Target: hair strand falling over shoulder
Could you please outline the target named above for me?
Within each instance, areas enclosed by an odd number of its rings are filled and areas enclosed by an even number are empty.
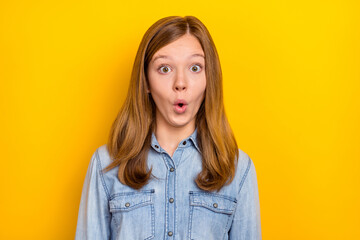
[[[107,171],[119,166],[118,175],[120,182],[136,189],[142,188],[150,180],[152,169],[147,169],[147,156],[151,146],[151,137],[155,127],[155,111],[156,107],[151,95],[146,92],[148,85],[146,70],[154,54],[161,48],[189,32],[199,40],[205,54],[206,76],[206,85],[205,96],[196,117],[197,139],[202,156],[202,169],[195,180],[198,187],[203,190],[208,191],[220,190],[225,185],[229,184],[233,179],[235,174],[236,162],[239,156],[237,143],[226,116],[223,101],[222,74],[218,53],[210,34],[204,24],[198,18],[191,16],[180,17],[176,15],[160,19],[147,30],[142,39],[136,55],[132,71],[127,97],[111,128],[107,145],[108,151],[113,162],[103,170]]]

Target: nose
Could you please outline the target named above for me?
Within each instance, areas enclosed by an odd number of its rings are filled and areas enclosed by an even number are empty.
[[[185,91],[187,88],[187,80],[185,75],[183,71],[177,71],[176,76],[175,74],[174,91]]]

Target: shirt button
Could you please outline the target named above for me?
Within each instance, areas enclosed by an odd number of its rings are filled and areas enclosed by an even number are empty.
[[[175,169],[171,167],[170,170],[170,172],[174,172]]]
[[[171,232],[170,230],[168,233],[168,236],[172,236],[173,234],[172,230]]]
[[[173,197],[172,199],[171,197],[169,200],[170,203],[173,203],[174,201]]]
[[[218,206],[217,202],[216,204],[215,202],[213,205],[214,208],[217,208]]]
[[[125,205],[127,207],[131,206],[129,205],[131,204],[127,202]]]
[[[183,145],[186,145],[186,141],[185,142],[184,140]]]
[[[155,145],[155,148],[159,148],[159,146],[157,145]]]

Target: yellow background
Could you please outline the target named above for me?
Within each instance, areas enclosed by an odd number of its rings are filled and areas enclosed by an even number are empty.
[[[359,1],[313,1],[309,0],[285,1],[198,1],[69,1],[4,1],[0,3],[0,107],[1,114],[0,239],[74,239],[81,190],[88,164],[95,149],[106,142],[111,124],[124,100],[135,55],[142,36],[150,25],[160,18],[171,15],[194,15],[204,22],[212,35],[218,50],[223,69],[225,102],[226,111],[239,145],[253,160],[257,169],[260,199],[263,239],[279,240],[298,239],[360,239],[360,196],[359,192],[360,146],[360,16]]]

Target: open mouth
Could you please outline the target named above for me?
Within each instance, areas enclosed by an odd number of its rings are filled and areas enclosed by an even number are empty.
[[[183,100],[178,100],[174,105],[174,110],[175,112],[181,114],[179,113],[184,113],[186,110],[187,106],[187,102],[186,102]]]
[[[180,103],[182,102],[175,104],[174,105],[174,111],[178,113],[184,113],[186,110],[187,105],[184,103]]]

